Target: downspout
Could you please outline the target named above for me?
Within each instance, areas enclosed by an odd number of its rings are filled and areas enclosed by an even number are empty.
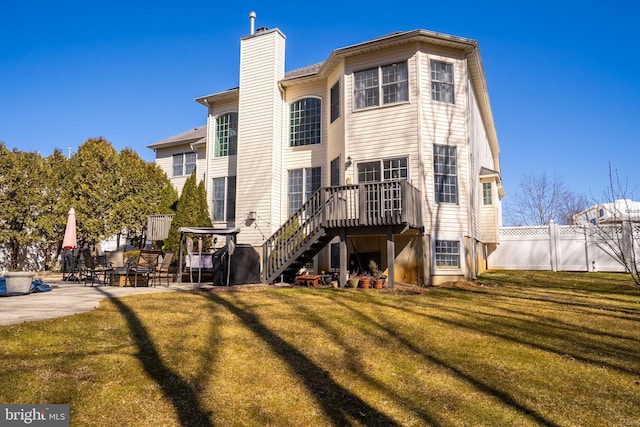
[[[466,101],[465,124],[465,137],[467,144],[467,149],[469,154],[468,159],[468,165],[469,177],[468,175],[469,193],[468,215],[469,221],[470,251],[470,271],[466,272],[471,279],[477,279],[477,260],[476,241],[475,216],[477,193],[474,148],[470,139],[470,134],[469,130],[471,113],[470,84],[468,59],[465,55],[464,65],[465,63],[465,97]]]

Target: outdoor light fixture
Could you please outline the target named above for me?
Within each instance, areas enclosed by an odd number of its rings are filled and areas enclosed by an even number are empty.
[[[257,217],[257,213],[254,211],[250,211],[248,214],[247,220],[250,221],[255,221]]]
[[[352,164],[352,160],[350,156],[348,156],[345,164],[345,168],[347,168],[351,166]]]

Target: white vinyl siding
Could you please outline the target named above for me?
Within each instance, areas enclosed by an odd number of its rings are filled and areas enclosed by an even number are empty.
[[[281,171],[283,130],[286,134],[288,121],[278,82],[284,78],[284,66],[285,36],[276,29],[242,38],[240,50],[240,68],[238,108],[238,125],[237,188],[236,210],[241,218],[251,212],[256,212],[267,221],[259,224],[261,228],[245,224],[244,220],[237,224],[241,229],[243,242],[260,246],[264,240],[263,234],[269,235],[275,231],[286,218],[282,217],[279,203],[282,199],[283,187],[280,183]]]

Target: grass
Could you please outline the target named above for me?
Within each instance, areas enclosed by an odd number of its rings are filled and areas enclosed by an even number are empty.
[[[70,403],[72,425],[102,426],[315,425],[467,425],[526,426],[531,425],[640,426],[640,291],[625,275],[597,273],[504,272],[487,273],[476,282],[461,282],[428,289],[400,287],[395,291],[347,291],[328,289],[285,289],[254,292],[166,293],[106,300],[94,311],[58,319],[0,327],[0,403]]]

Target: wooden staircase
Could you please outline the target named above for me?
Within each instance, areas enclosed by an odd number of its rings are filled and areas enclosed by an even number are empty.
[[[331,187],[324,187],[315,192],[263,245],[263,271],[265,283],[273,283],[280,280],[287,282],[293,282],[298,271],[325,247],[343,229],[350,229],[356,227],[375,227],[393,225],[405,225],[418,228],[421,224],[421,203],[420,192],[405,180],[398,180],[379,183],[372,183]]]

